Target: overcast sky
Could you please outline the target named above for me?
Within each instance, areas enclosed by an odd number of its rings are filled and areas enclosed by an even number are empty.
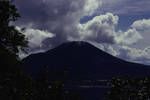
[[[52,48],[64,42],[78,40],[87,41],[91,43],[101,49],[106,51],[111,54],[118,57],[125,59],[125,60],[137,62],[145,64],[150,64],[150,5],[150,0],[14,0],[13,2],[17,7],[21,16],[21,17],[16,23],[18,30],[24,27],[26,28],[24,33],[29,40],[29,54],[33,53],[42,52]],[[21,52],[21,56],[25,56],[22,54]]]

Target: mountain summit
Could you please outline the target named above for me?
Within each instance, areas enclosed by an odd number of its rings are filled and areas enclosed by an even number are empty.
[[[97,48],[89,43],[83,41],[79,42],[75,41],[77,42],[70,42],[64,43],[59,46],[44,53],[35,54],[31,55],[24,59],[23,60],[23,64],[24,66],[26,71],[30,74],[35,76],[45,69],[46,67],[50,74],[51,73],[55,73],[55,76],[52,78],[61,78],[62,74],[59,74],[65,72],[66,74],[66,78],[70,80],[95,79],[109,79],[113,77],[130,76],[135,77],[139,77],[146,76],[150,75],[150,70],[149,66],[133,63],[122,60],[111,55]]]

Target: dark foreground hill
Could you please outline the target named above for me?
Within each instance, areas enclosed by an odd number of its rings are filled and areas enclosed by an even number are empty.
[[[120,76],[140,77],[145,76],[149,76],[150,74],[150,67],[145,65],[138,64],[125,61],[115,57],[101,50],[86,42],[69,42],[61,45],[44,53],[34,54],[22,60],[26,71],[32,75],[35,76],[37,75],[46,69],[47,70],[48,70],[50,74],[53,74],[53,77],[50,78],[52,79],[62,78],[65,73],[65,79],[73,80],[100,79],[109,79],[113,77]]]

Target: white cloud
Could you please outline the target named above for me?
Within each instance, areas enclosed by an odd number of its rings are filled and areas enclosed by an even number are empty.
[[[85,11],[86,15],[90,15],[94,13],[92,12],[99,8],[102,4],[101,0],[86,0],[84,8],[84,13]]]
[[[118,56],[119,54],[119,52],[115,49],[115,45],[111,45],[106,43],[99,43],[91,41],[88,41],[96,47],[104,51],[105,52],[106,52],[114,56]]]
[[[145,31],[149,30],[150,32],[150,19],[141,19],[143,20],[138,20],[133,23],[132,26],[134,28],[140,31]]]
[[[89,42],[91,43],[95,46],[97,47],[105,52],[106,52],[112,55],[125,60],[131,62],[139,63],[144,64],[150,65],[150,47],[146,47],[145,49],[140,49],[132,47],[120,45],[115,45],[117,44],[112,45],[103,43],[100,44],[96,42]]]
[[[38,47],[42,47],[42,43],[44,39],[45,40],[47,38],[53,38],[55,35],[54,34],[47,31],[37,29],[33,29],[29,28],[31,29],[26,29],[24,33],[27,38],[29,42],[29,47],[33,47],[31,48]]]
[[[126,46],[122,46],[120,47],[119,48],[119,53],[118,57],[122,58],[123,59],[127,59],[125,60],[129,61],[145,64],[150,64],[150,53],[149,55],[150,50],[148,49],[149,47],[144,48],[146,49],[142,49],[134,48]]]
[[[119,20],[119,18],[118,16],[111,13],[107,13],[102,15],[96,16],[94,18],[87,22],[83,24],[79,24],[79,26],[78,27],[80,40],[86,40],[95,41],[99,43],[104,43],[124,45],[131,45],[142,39],[141,33],[136,29],[137,28],[132,27],[125,31],[117,30],[116,31]]]
[[[141,35],[136,29],[132,28],[133,29],[130,29],[125,32],[120,31],[117,33],[119,33],[115,38],[116,42],[119,44],[123,44],[128,45],[136,43],[143,38]]]
[[[115,35],[114,35],[116,43],[113,44],[103,43],[92,42],[95,46],[113,55],[128,61],[139,63],[146,64],[150,65],[150,49],[149,45],[146,45],[146,47],[144,49],[136,48],[134,46],[137,42],[137,44],[141,42],[143,43],[142,45],[144,45],[144,44],[143,41],[145,41],[149,42],[150,24],[150,19],[144,19],[142,20],[138,20],[134,22],[133,23],[129,29],[123,32],[123,31],[112,31],[112,33],[114,32]]]
[[[115,41],[113,41],[115,30],[115,26],[117,25],[118,21],[118,16],[116,16],[111,13],[106,13],[106,14],[94,17],[93,19],[84,24],[79,24],[79,35],[80,33],[79,37],[84,40],[90,40],[100,42],[100,43],[103,42],[113,43]]]
[[[43,52],[49,49],[50,49],[51,44],[47,45],[46,49],[45,46],[45,44],[43,42],[44,40],[50,38],[54,38],[55,36],[53,33],[43,30],[28,28],[24,30],[20,30],[22,29],[20,27],[16,27],[16,29],[22,32],[25,36],[26,39],[27,37],[28,43],[28,48],[26,48],[26,52],[28,53],[25,53],[21,51],[19,53],[20,58],[23,58],[29,55],[29,54]]]
[[[149,42],[150,38],[149,40],[150,34],[150,19],[140,19],[142,20],[138,20],[134,22],[132,22],[134,23],[130,26],[135,29],[140,33],[143,38],[141,41],[137,42],[136,48],[137,47],[144,48],[150,45],[150,40]]]

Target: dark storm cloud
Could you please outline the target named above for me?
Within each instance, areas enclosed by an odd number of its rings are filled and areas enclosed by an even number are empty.
[[[68,38],[71,37],[79,37],[78,35],[78,31],[77,27],[79,23],[81,18],[86,15],[91,15],[101,4],[101,0],[37,0],[15,0],[15,3],[21,15],[21,19],[16,23],[17,26],[22,27],[26,27],[27,31],[29,29],[37,30],[41,30],[41,31],[45,30],[55,35],[55,37],[51,38],[46,38],[42,40],[43,45],[50,45],[55,46],[65,41],[68,41]],[[35,37],[36,37],[36,33],[34,32],[35,33]],[[32,50],[33,45],[32,47],[30,47]],[[34,47],[33,50],[35,51]]]
[[[52,38],[46,38],[42,43],[44,44],[57,45],[65,41],[77,39],[78,40],[90,40],[95,41],[99,43],[114,43],[119,41],[120,43],[124,42],[124,38],[128,37],[128,33],[127,31],[125,36],[121,36],[121,39],[118,39],[117,34],[116,36],[117,31],[115,31],[116,27],[118,23],[118,16],[117,16],[113,14],[109,13],[102,15],[97,16],[92,19],[86,23],[84,24],[80,24],[80,20],[83,16],[92,14],[100,5],[101,4],[101,0],[75,0],[77,1],[71,0],[43,0],[38,0],[40,1],[32,0],[27,0],[23,1],[17,0],[15,2],[22,16],[21,20],[18,23],[18,25],[41,30],[46,30],[56,35]],[[129,43],[127,44],[130,44],[130,40]],[[124,32],[121,33],[124,34]]]
[[[43,45],[47,45],[55,46],[65,41],[77,39],[78,40],[86,40],[95,41],[99,43],[117,43],[119,42],[123,44],[125,40],[129,40],[124,38],[128,37],[128,33],[127,31],[125,36],[122,35],[118,38],[118,35],[115,34],[117,33],[116,28],[119,18],[118,16],[111,13],[107,13],[102,15],[96,16],[92,19],[84,24],[80,24],[80,20],[83,16],[87,15],[91,15],[99,6],[100,8],[101,0],[75,0],[77,1],[70,0],[66,0],[64,3],[64,0],[41,0],[37,2],[36,0],[27,0],[23,1],[17,0],[15,2],[22,16],[21,20],[20,21],[19,19],[18,26],[24,26],[24,27],[36,29],[41,30],[45,30],[55,35],[55,37],[51,38],[46,38],[42,40]],[[120,33],[124,35],[124,32]],[[128,41],[128,44],[130,44],[130,41]],[[132,34],[132,30],[130,33]],[[35,32],[35,36],[36,38],[36,34]],[[31,48],[34,47],[33,45]],[[136,43],[136,38],[135,41]]]
[[[33,28],[41,29],[43,30],[45,29],[51,32],[56,34],[55,42],[56,41],[61,42],[67,40],[68,36],[76,36],[77,32],[76,26],[79,22],[81,17],[82,18],[85,15],[91,14],[100,4],[100,0],[74,0],[76,1],[72,0],[37,0],[16,0],[15,3],[17,6],[22,17],[17,23],[17,25],[22,26],[26,26],[24,27],[30,26]],[[52,41],[51,39],[50,41]]]
[[[53,31],[57,25],[58,26],[64,27],[61,25],[64,25],[74,23],[74,21],[79,21],[79,20],[86,12],[84,8],[86,3],[86,1],[84,0],[75,0],[77,1],[69,0],[38,0],[40,1],[34,0],[23,0],[25,1],[16,0],[15,3],[17,6],[22,16],[21,20],[19,22],[22,24],[27,24],[32,23],[34,27],[41,28],[48,28]],[[77,16],[74,16],[75,15]],[[48,26],[49,25],[51,26]]]

